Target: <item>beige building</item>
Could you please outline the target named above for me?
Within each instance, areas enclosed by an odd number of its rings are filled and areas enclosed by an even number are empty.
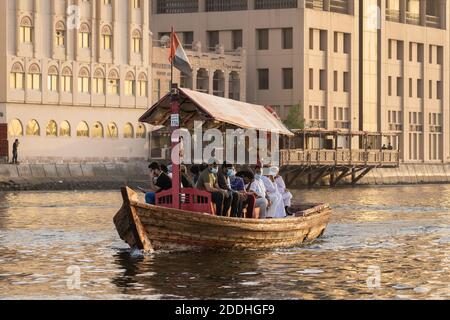
[[[162,38],[173,26],[187,46],[200,43],[203,52],[215,51],[222,47],[225,52],[243,48],[247,51],[247,82],[246,97],[249,102],[275,106],[281,117],[286,117],[293,105],[301,104],[305,126],[344,130],[398,133],[400,138],[373,139],[370,143],[374,149],[389,143],[400,149],[403,162],[446,162],[450,160],[448,99],[450,91],[449,76],[449,5],[446,0],[264,0],[152,0],[151,28],[156,37]],[[349,141],[344,138],[338,142],[338,147],[348,147]]]
[[[0,139],[8,138],[9,152],[16,137],[20,140],[19,161],[26,162],[110,161],[117,160],[147,159],[149,153],[147,134],[149,128],[137,121],[151,103],[151,73],[150,0],[2,0],[0,9],[0,123],[8,123],[8,136]]]

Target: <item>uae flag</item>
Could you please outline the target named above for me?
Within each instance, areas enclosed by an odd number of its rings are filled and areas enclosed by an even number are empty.
[[[185,74],[191,77],[193,69],[190,62],[188,58],[178,37],[173,30],[171,34],[171,38],[170,55],[169,60],[173,65],[176,68]]]

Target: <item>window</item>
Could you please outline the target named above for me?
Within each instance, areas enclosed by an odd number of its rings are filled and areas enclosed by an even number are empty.
[[[97,122],[93,125],[92,130],[92,137],[95,138],[102,138],[104,137],[104,133],[103,126],[100,122]]]
[[[29,136],[40,136],[40,128],[38,123],[36,120],[32,120],[28,122],[26,129],[26,135]]]
[[[269,88],[269,69],[258,69],[258,89],[261,90],[268,90]]]
[[[147,92],[148,82],[147,77],[145,73],[141,73],[139,76],[137,84],[137,95],[140,97],[146,97],[148,96]]]
[[[145,139],[146,137],[146,128],[144,124],[139,124],[138,128],[136,132],[136,138],[138,138]]]
[[[194,40],[194,34],[191,30],[190,32],[183,32],[183,46],[187,49],[192,49],[192,47]]]
[[[350,91],[350,87],[351,83],[350,78],[350,73],[348,72],[344,72],[343,75],[343,91],[347,93],[351,92]]]
[[[210,51],[214,51],[215,50],[217,45],[219,45],[219,31],[208,31],[208,46]]]
[[[310,50],[314,50],[314,29],[310,28],[309,31],[309,48]]]
[[[60,125],[59,136],[62,137],[70,137],[71,135],[71,129],[70,125],[67,121],[63,121]]]
[[[70,68],[66,67],[63,70],[61,78],[61,90],[66,93],[71,93],[72,91],[72,72]]]
[[[320,30],[320,51],[327,51],[327,31],[325,30]]]
[[[133,31],[132,38],[132,48],[134,53],[139,54],[141,53],[142,41],[141,31],[137,30],[137,29]]]
[[[397,97],[402,97],[403,95],[403,78],[401,77],[397,77]]]
[[[409,78],[409,97],[412,98],[413,96],[413,79],[411,78]]]
[[[311,67],[309,70],[309,88],[310,90],[314,90],[314,71]]]
[[[107,5],[111,6],[112,4],[112,0],[103,0],[103,4],[106,5]]]
[[[89,127],[86,122],[82,121],[82,123],[81,121],[77,127],[76,131],[77,137],[89,137]]]
[[[104,27],[103,25],[101,36],[102,46],[103,50],[111,50],[112,48],[112,32],[110,27],[106,25]]]
[[[388,96],[392,96],[392,77],[390,76],[388,76]]]
[[[112,69],[109,74],[108,81],[108,94],[113,95],[118,95],[120,94],[119,85],[119,73],[114,69]]]
[[[321,69],[319,73],[319,90],[321,90],[323,91],[327,89],[326,86],[326,70]]]
[[[283,71],[283,89],[293,89],[293,69],[291,68],[283,68],[282,73]]]
[[[48,90],[51,91],[55,92],[58,91],[58,70],[55,66],[51,66],[49,69],[48,74]]]
[[[351,52],[351,34],[347,33],[344,33],[344,53],[346,54],[350,54]]]
[[[90,30],[89,26],[85,23],[82,23],[80,27],[78,37],[78,44],[79,48],[89,49],[90,47]]]
[[[133,73],[132,72],[128,72],[125,79],[125,95],[130,96],[135,96],[135,77]]]
[[[424,95],[423,88],[423,81],[422,79],[418,79],[417,82],[417,98],[423,98],[423,93]]]
[[[130,139],[134,138],[134,129],[132,124],[130,123],[126,123],[124,127],[123,136],[125,139]]]
[[[438,100],[444,99],[443,98],[443,90],[442,81],[437,81],[437,89],[436,96]]]
[[[397,47],[397,60],[403,60],[403,54],[404,42],[402,41],[396,41]]]
[[[431,80],[429,80],[429,99],[433,99],[433,81]]]
[[[118,138],[119,136],[118,128],[116,124],[114,123],[109,123],[107,129],[106,137],[109,138]]]
[[[58,132],[57,123],[55,121],[51,120],[48,124],[46,130],[46,136],[49,137],[56,137],[58,136]]]
[[[14,63],[11,70],[10,77],[10,88],[13,89],[23,89],[24,87],[24,70],[21,64],[19,63]]]
[[[29,69],[27,77],[27,88],[31,90],[40,90],[41,86],[41,78],[40,69],[36,64],[32,64]]]
[[[283,28],[282,31],[282,48],[285,49],[292,49],[293,47],[293,28]]]
[[[90,89],[89,87],[90,81],[89,76],[90,76],[89,72],[86,68],[82,68],[80,71],[78,79],[78,92],[81,93],[90,93]]]
[[[103,95],[105,91],[104,89],[105,85],[105,80],[104,82],[105,77],[104,73],[102,69],[97,69],[94,74],[93,92],[96,94],[100,94]]]
[[[23,43],[32,43],[33,41],[33,26],[32,21],[30,17],[23,17],[20,23],[20,28],[19,32],[20,42]]]
[[[18,137],[23,136],[23,127],[21,122],[17,119],[13,119],[8,126],[8,132],[9,136],[14,138]]]
[[[233,50],[235,50],[242,47],[243,45],[243,34],[242,30],[234,30],[233,29],[232,34]]]
[[[133,9],[140,9],[141,7],[141,1],[139,0],[133,0]]]
[[[269,48],[269,29],[257,29],[257,36],[258,50],[268,50]]]
[[[338,71],[334,71],[334,91],[337,92],[338,90]]]
[[[60,21],[58,21],[55,26],[55,45],[59,47],[64,47],[65,45],[65,37],[66,33],[65,26],[64,22]]]

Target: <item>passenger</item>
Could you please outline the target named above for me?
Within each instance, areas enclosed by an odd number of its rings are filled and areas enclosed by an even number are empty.
[[[167,174],[163,172],[159,164],[154,162],[149,165],[150,173],[150,191],[146,192],[145,197],[146,203],[154,205],[156,200],[156,194],[162,191],[166,190],[170,190],[172,187],[172,181]]]
[[[230,178],[231,188],[233,191],[238,193],[242,201],[242,207],[239,213],[239,216],[245,218],[255,218],[254,213],[256,198],[254,194],[247,192],[244,180],[244,176],[252,173],[247,171],[236,173],[236,170],[233,166],[233,171]],[[244,210],[246,211],[244,215]]]
[[[392,147],[391,143],[389,143],[387,149],[391,151],[394,150],[393,145]]]
[[[182,187],[185,188],[193,188],[194,186],[194,184],[188,173],[187,167],[185,165],[181,165],[180,168],[181,175],[181,179]]]
[[[382,149],[383,150],[387,150],[388,149],[385,144],[383,144]]]
[[[255,199],[255,203],[254,207],[259,209],[259,216],[255,216],[253,213],[253,218],[265,219],[268,206],[269,206],[269,202],[264,185],[261,178],[262,177],[261,172],[261,168],[257,166],[256,171],[256,175],[250,172],[243,174],[244,183],[246,184],[246,188],[248,195],[252,195]]]
[[[282,195],[285,209],[287,215],[291,215],[289,209],[291,206],[291,201],[293,197],[292,193],[287,190],[284,179],[283,178],[279,173],[279,168],[277,167],[272,167],[273,171],[276,172],[275,181],[276,184],[278,188],[278,190],[281,194]]]
[[[224,215],[227,215],[229,210],[231,209],[230,216],[233,217],[240,217],[242,210],[243,204],[243,200],[238,192],[232,190],[231,185],[230,177],[234,174],[234,170],[233,165],[226,162],[224,162],[219,171],[218,176],[218,184],[221,189],[227,190],[230,197],[231,197],[230,206],[224,206]]]
[[[264,168],[267,172],[262,178],[265,187],[271,203],[267,213],[267,218],[285,218],[286,216],[283,200],[283,196],[279,191],[276,183],[275,182],[275,176],[277,175],[276,171],[271,168]]]
[[[216,205],[216,216],[222,216],[227,214],[223,209],[228,207],[229,209],[231,202],[231,198],[227,190],[221,189],[218,185],[218,180],[217,176],[218,172],[218,161],[212,157],[208,162],[208,167],[200,173],[198,180],[196,184],[197,189],[206,191],[211,193],[212,198],[212,202]]]

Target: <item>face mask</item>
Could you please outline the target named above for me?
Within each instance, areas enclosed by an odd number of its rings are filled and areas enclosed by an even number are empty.
[[[227,174],[228,177],[232,177],[235,176],[235,173],[233,169],[228,169]]]
[[[210,171],[211,173],[216,174],[218,173],[218,168],[211,168]]]
[[[257,180],[261,180],[262,176],[259,174],[255,174],[255,179]]]

